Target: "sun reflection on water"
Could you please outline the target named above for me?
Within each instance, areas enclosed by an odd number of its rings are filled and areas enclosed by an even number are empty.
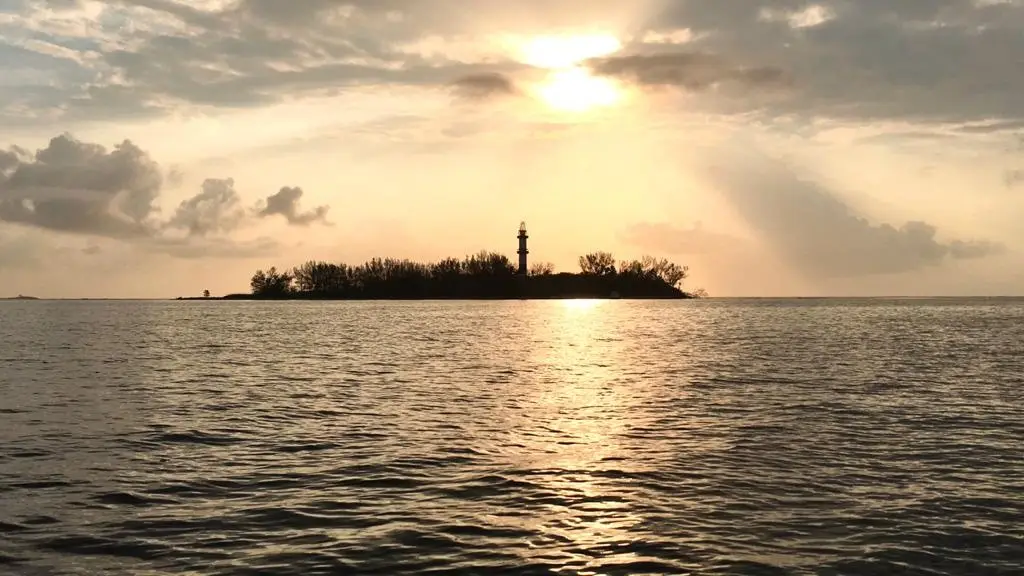
[[[623,444],[644,396],[636,380],[622,377],[623,356],[632,353],[630,340],[602,309],[610,304],[603,300],[565,300],[551,307],[550,322],[534,324],[531,339],[535,344],[531,361],[539,369],[529,388],[530,418],[509,428],[516,451],[507,454],[513,467],[525,473],[543,494],[529,516],[518,519],[517,524],[538,534],[531,547],[559,556],[565,569],[585,573],[604,564],[643,561],[642,554],[629,548],[635,540],[635,528],[645,521],[635,510],[633,474],[648,472],[630,454],[630,448]]]
[[[599,299],[571,299],[569,300],[562,300],[562,305],[568,310],[572,312],[588,312],[598,307],[607,301]]]

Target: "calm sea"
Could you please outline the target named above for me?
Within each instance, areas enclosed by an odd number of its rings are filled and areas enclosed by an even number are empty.
[[[283,575],[348,574],[1021,574],[1024,569],[1024,300],[711,300],[690,302],[263,303],[247,302],[0,302],[0,573],[22,575],[104,574]]]

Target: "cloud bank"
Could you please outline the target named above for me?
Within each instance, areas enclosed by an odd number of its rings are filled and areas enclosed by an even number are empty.
[[[1024,4],[1018,0],[795,1],[789,0],[691,2],[579,0],[560,2],[481,0],[471,10],[455,0],[322,0],[285,4],[268,0],[241,0],[234,2],[186,2],[182,0],[121,0],[117,2],[12,0],[0,17],[0,58],[12,64],[0,92],[0,114],[11,123],[49,118],[82,119],[135,117],[160,114],[185,104],[228,109],[262,105],[298,96],[378,84],[444,88],[453,82],[471,93],[505,94],[511,86],[504,80],[525,67],[511,55],[488,48],[495,35],[514,29],[570,30],[584,23],[601,23],[625,41],[622,53],[592,62],[595,70],[647,86],[703,88],[723,81],[748,87],[733,97],[758,111],[764,104],[756,88],[787,87],[787,97],[773,99],[766,113],[851,119],[909,119],[928,122],[982,123],[999,129],[1024,126],[1024,62],[1015,56],[1024,52]]]
[[[940,265],[947,260],[974,260],[1000,254],[1007,250],[1001,243],[978,239],[939,239],[937,226],[921,221],[910,221],[898,224],[872,221],[852,209],[839,194],[784,162],[754,153],[749,153],[729,164],[721,163],[708,167],[708,180],[759,240],[782,259],[810,278],[835,278],[903,273]]]
[[[157,206],[165,181],[164,172],[151,156],[131,141],[125,140],[109,149],[99,144],[83,142],[66,133],[52,138],[46,147],[33,153],[22,147],[12,146],[0,152],[0,223],[60,233],[127,241],[175,254],[238,254],[241,250],[229,234],[257,218],[279,215],[291,226],[307,226],[325,220],[329,207],[323,206],[302,213],[297,206],[303,190],[288,186],[267,197],[254,208],[245,209],[232,179],[206,179],[197,194],[181,202],[169,219],[161,220]],[[270,243],[263,241],[258,246],[269,247]],[[240,252],[251,253],[252,245]],[[216,244],[201,240],[215,238]],[[183,231],[185,236],[175,235],[174,231]]]

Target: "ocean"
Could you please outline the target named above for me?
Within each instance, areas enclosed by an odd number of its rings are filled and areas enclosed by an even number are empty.
[[[1024,299],[712,299],[697,301],[325,302],[0,301],[0,574],[24,575],[611,574],[928,574],[1000,575],[1024,572]]]

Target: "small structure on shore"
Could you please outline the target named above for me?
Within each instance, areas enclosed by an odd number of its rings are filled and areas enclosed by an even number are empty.
[[[519,245],[517,253],[519,257],[518,274],[525,276],[528,272],[528,253],[527,242],[528,236],[525,222],[521,222],[518,235]]]

